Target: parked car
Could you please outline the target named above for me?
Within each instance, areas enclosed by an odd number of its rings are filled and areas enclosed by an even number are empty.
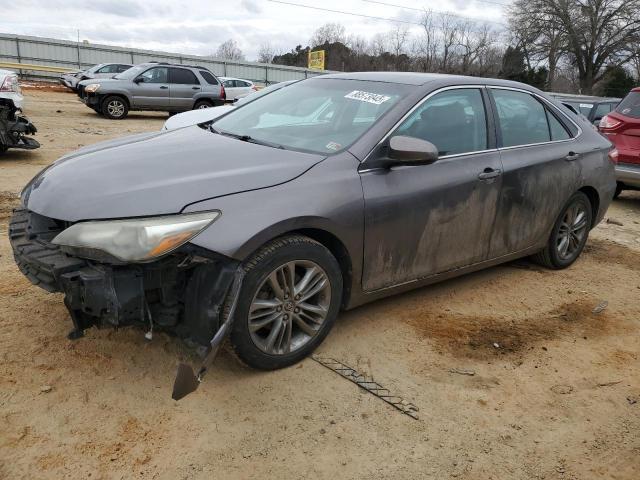
[[[230,111],[231,108],[238,107],[246,104],[271,93],[295,82],[295,80],[282,82],[271,85],[242,98],[238,99],[232,103],[221,106],[204,109],[200,109],[186,112],[175,115],[166,120],[163,126],[163,130],[169,130],[211,121],[220,116]]]
[[[233,101],[251,94],[259,90],[258,87],[248,80],[229,77],[218,77],[223,84],[226,92],[226,97],[227,101]]]
[[[619,161],[615,168],[617,181],[616,198],[624,189],[640,189],[640,88],[635,88],[622,100],[615,110],[602,118],[599,125],[600,132],[610,140],[616,148],[616,154]]]
[[[554,98],[578,113],[584,115],[591,123],[597,127],[602,117],[614,110],[621,100],[620,98],[609,98],[579,95],[559,94],[549,94]]]
[[[152,62],[138,65],[110,79],[97,80],[86,80],[79,83],[78,94],[86,105],[110,119],[124,119],[130,110],[141,110],[177,112],[223,105],[225,100],[225,90],[214,74],[204,67],[187,65]]]
[[[5,152],[8,148],[27,149],[34,149],[39,148],[40,144],[35,140],[27,136],[35,134],[37,130],[30,120],[22,114],[23,96],[19,84],[17,74],[14,72],[0,69],[0,154]]]
[[[48,291],[63,292],[74,324],[73,339],[92,325],[118,326],[137,325],[146,330],[165,330],[215,351],[228,334],[237,357],[254,368],[274,369],[292,365],[311,353],[328,334],[340,312],[370,301],[528,255],[551,270],[569,267],[581,254],[591,229],[603,219],[616,187],[609,141],[532,86],[504,80],[412,73],[378,72],[329,74],[301,81],[234,110],[210,123],[110,140],[66,155],[32,179],[21,194],[22,205],[11,218],[9,234],[16,261],[27,278]],[[282,123],[259,124],[265,115]],[[175,383],[192,389],[198,382],[192,381]]]
[[[101,78],[112,78],[116,75],[124,72],[134,66],[130,64],[110,63],[94,65],[94,66],[84,71],[79,71],[66,73],[61,76],[60,81],[62,84],[74,91],[77,90],[78,83],[85,80]]]

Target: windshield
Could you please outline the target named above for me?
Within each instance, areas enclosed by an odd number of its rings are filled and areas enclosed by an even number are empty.
[[[407,85],[379,82],[318,78],[299,82],[271,93],[255,101],[250,102],[215,121],[213,127],[217,132],[280,146],[282,148],[325,154],[330,154],[348,148],[384,114],[414,87]]]
[[[147,65],[139,65],[130,68],[123,72],[119,74],[114,76],[113,78],[118,79],[132,79],[136,77],[151,66]]]
[[[251,102],[265,95],[269,94],[286,86],[296,81],[287,81],[274,84],[266,87],[254,93],[248,95],[237,100],[235,104],[239,106],[240,105]]]
[[[626,116],[636,118],[640,118],[640,92],[630,92],[621,102],[616,109],[616,112],[620,113]]]

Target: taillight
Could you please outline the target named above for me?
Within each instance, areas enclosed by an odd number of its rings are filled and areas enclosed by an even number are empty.
[[[617,149],[615,148],[614,148],[610,150],[608,155],[609,159],[613,164],[617,164],[618,163],[619,153]]]
[[[221,89],[220,96],[223,101],[226,101],[226,94],[224,86],[221,83],[220,85]]]
[[[254,91],[258,91],[259,90],[257,86],[255,85],[253,85],[252,88]]]
[[[600,120],[599,127],[601,129],[613,129],[619,126],[622,122],[615,119],[607,115],[606,115]]]
[[[18,82],[17,76],[13,75],[8,75],[0,86],[0,92],[11,92],[20,93],[20,88]]]

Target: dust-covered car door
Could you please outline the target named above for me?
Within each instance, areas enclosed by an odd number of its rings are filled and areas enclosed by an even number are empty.
[[[436,274],[480,262],[486,259],[501,186],[501,165],[499,155],[495,148],[495,134],[491,115],[487,115],[488,97],[483,88],[477,86],[472,88],[463,87],[447,88],[430,95],[377,146],[360,168],[365,201],[365,224],[363,289],[372,291],[424,278]],[[375,160],[385,156],[388,149],[388,139],[396,135],[414,137],[429,141],[438,148],[440,158],[434,163],[427,165],[393,167],[389,169],[367,168],[368,159]]]
[[[492,87],[489,90],[495,106],[497,130],[497,140],[503,166],[503,188],[491,244],[492,257],[497,257],[526,250],[548,237],[553,223],[570,194],[581,187],[579,180],[582,161],[600,158],[601,152],[593,149],[591,145],[575,141],[579,128],[559,111],[531,93],[510,88]]]
[[[170,103],[169,94],[168,71],[168,67],[152,67],[135,78],[131,84],[131,94],[133,106],[139,108],[158,109],[162,110],[168,108]]]
[[[199,81],[194,73],[190,70],[182,68],[172,68],[169,68],[170,98],[170,105],[173,110],[188,110],[192,108],[194,104],[194,97],[202,88]]]

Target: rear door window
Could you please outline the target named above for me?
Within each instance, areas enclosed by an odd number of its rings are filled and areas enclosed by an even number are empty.
[[[517,91],[498,89],[492,89],[492,93],[496,106],[501,134],[503,147],[509,147],[548,142],[551,140],[551,136],[545,107],[530,94]]]
[[[620,103],[616,109],[616,112],[620,113],[626,116],[636,118],[640,118],[640,92],[630,92]]]
[[[169,83],[176,84],[184,84],[188,85],[199,84],[197,78],[193,72],[189,70],[180,68],[170,68],[170,78]]]
[[[202,76],[207,83],[211,85],[218,85],[219,83],[215,77],[214,75],[209,72],[205,71],[200,71],[201,76]]]
[[[398,127],[395,134],[419,138],[433,143],[438,149],[440,156],[452,155],[487,150],[488,144],[486,114],[481,90],[474,88],[465,88],[444,91],[429,98],[419,107]],[[374,112],[357,112],[364,117]]]
[[[549,124],[549,128],[551,136],[552,141],[567,140],[571,138],[571,135],[566,129],[563,125],[554,115],[551,111],[547,110],[547,115]]]

